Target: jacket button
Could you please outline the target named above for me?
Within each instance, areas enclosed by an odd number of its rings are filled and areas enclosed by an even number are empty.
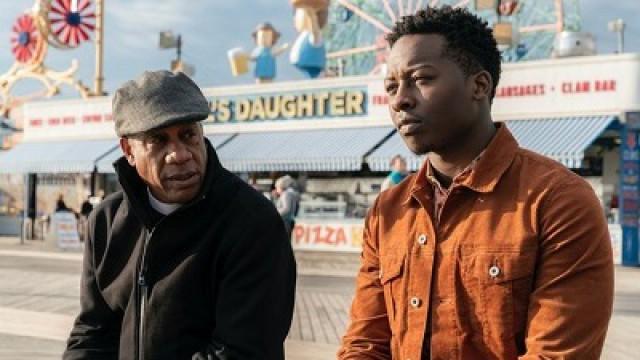
[[[424,245],[425,244],[427,240],[427,236],[424,234],[420,234],[418,238],[418,240],[417,240],[420,245]]]
[[[410,304],[413,308],[417,308],[421,305],[421,301],[420,299],[416,297],[412,297],[410,300]]]
[[[501,270],[500,269],[497,265],[492,265],[489,270],[489,274],[491,278],[495,278],[500,275]]]

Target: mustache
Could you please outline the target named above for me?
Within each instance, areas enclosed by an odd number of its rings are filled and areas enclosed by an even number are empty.
[[[173,172],[163,177],[166,180],[177,180],[179,181],[188,179],[192,177],[201,174],[197,171],[193,170],[189,170],[187,171]]]

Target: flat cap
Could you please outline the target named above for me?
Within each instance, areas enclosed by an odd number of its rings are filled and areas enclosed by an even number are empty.
[[[194,122],[206,119],[210,113],[208,102],[196,84],[187,76],[182,73],[175,73],[164,71],[146,71],[138,79],[129,81],[117,90],[112,101],[112,112],[115,123],[116,134],[120,137],[136,134],[182,122]]]

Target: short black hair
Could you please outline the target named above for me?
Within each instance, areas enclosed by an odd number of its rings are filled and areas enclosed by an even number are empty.
[[[443,55],[456,62],[465,74],[469,76],[483,70],[489,73],[493,81],[493,88],[489,101],[493,100],[499,80],[501,71],[501,56],[492,30],[487,23],[464,8],[453,8],[449,6],[445,6],[438,8],[428,7],[413,14],[401,17],[395,24],[390,33],[385,36],[391,48],[403,35],[422,34],[439,34],[445,38],[446,43]]]

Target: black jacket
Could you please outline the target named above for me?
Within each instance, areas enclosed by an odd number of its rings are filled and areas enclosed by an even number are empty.
[[[89,216],[90,235],[86,244],[81,285],[81,311],[74,324],[63,359],[118,359],[122,360],[191,359],[195,354],[206,360],[208,354],[214,359],[284,359],[283,343],[291,324],[295,289],[295,260],[280,217],[271,203],[251,187],[222,167],[211,145],[207,141],[208,163],[202,189],[196,199],[167,216],[160,215],[150,207],[146,187],[133,168],[122,158],[114,164],[123,190],[108,197]]]

